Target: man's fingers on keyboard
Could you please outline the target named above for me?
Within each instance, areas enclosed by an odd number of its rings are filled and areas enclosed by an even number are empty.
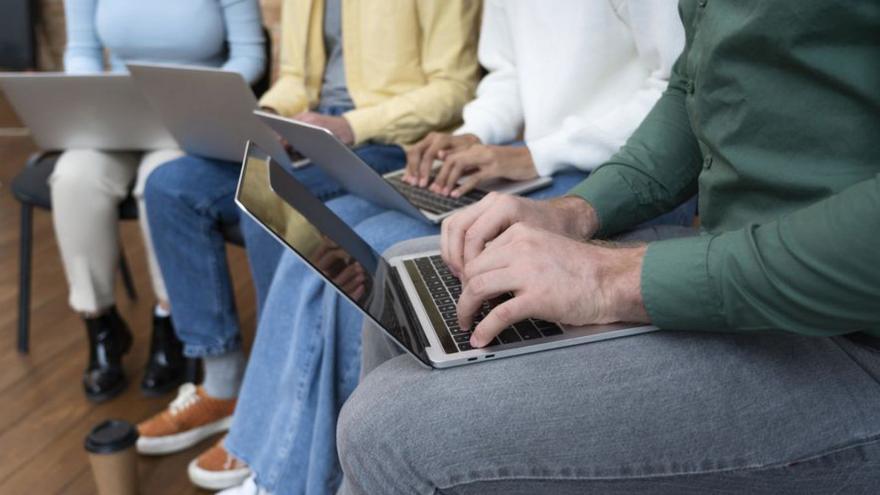
[[[475,348],[483,347],[487,345],[506,328],[529,317],[530,308],[526,298],[520,296],[508,300],[492,309],[479,325],[475,329],[470,340],[470,345]]]
[[[472,279],[465,285],[457,305],[460,328],[470,328],[473,320],[473,316],[485,301],[489,301],[495,297],[513,290],[517,281],[514,273],[506,267],[480,274]]]
[[[464,239],[465,232],[482,213],[487,206],[486,198],[466,208],[447,218],[443,223],[441,229],[441,254],[444,261],[455,274],[460,274],[463,270],[462,256]]]

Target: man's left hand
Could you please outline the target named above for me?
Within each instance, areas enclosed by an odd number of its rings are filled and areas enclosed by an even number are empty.
[[[477,326],[471,338],[472,347],[484,347],[507,327],[527,318],[535,318],[574,326],[620,322],[649,322],[641,297],[640,274],[646,245],[623,247],[583,242],[519,223],[508,229],[489,244],[481,254],[464,265],[463,290],[458,303],[458,315],[461,328],[470,328],[474,315],[483,302],[507,293],[513,293],[514,297],[495,307]]]
[[[349,146],[353,144],[355,139],[353,130],[347,120],[343,117],[323,115],[319,113],[309,111],[303,112],[293,117],[293,119],[312,125],[324,128],[328,130],[336,136],[340,141]]]

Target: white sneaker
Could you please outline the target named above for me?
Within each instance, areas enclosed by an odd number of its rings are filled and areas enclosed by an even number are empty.
[[[241,484],[251,475],[251,471],[246,464],[229,453],[224,446],[225,436],[209,449],[191,461],[188,467],[188,474],[192,483],[201,488],[212,490],[219,490],[236,486]]]
[[[240,485],[219,492],[215,495],[272,495],[271,493],[257,486],[254,476],[252,474]]]

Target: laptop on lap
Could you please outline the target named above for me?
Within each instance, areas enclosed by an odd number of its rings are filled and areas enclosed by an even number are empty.
[[[252,114],[258,106],[258,102],[252,90],[240,74],[220,69],[156,64],[127,64],[135,83],[179,143],[181,148],[189,154],[238,163],[247,140],[254,141],[275,159],[286,166],[301,166],[306,161],[301,157],[290,157],[276,135]]]
[[[44,150],[89,149],[112,151],[171,149],[179,147],[177,142],[127,74],[75,75],[60,73],[20,74],[0,74],[0,86],[23,123],[29,128],[32,137],[38,146]]]
[[[381,176],[356,155],[350,148],[340,141],[328,130],[261,111],[255,111],[258,117],[293,146],[299,152],[344,186],[346,190],[385,208],[394,209],[431,223],[437,224],[457,210],[476,202],[491,191],[505,192],[511,194],[524,194],[550,185],[553,180],[547,176],[524,181],[497,180],[473,190],[459,198],[453,198],[437,194],[427,189],[410,185],[401,180],[405,171],[399,170]]]
[[[462,285],[449,271],[436,251],[386,259],[380,255],[290,174],[253,144],[248,143],[236,195],[238,206],[267,230],[270,234],[305,261],[313,270],[375,323],[405,351],[427,367],[444,368],[655,331],[653,326],[620,324],[573,327],[532,319],[525,320],[505,329],[491,345],[475,350],[468,344],[472,330],[460,328],[457,323],[456,306]],[[477,322],[506,297],[484,303],[477,318]]]

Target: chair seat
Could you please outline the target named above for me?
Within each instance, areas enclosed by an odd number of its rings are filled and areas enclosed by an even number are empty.
[[[33,156],[19,174],[13,178],[11,189],[15,197],[22,203],[48,210],[52,210],[51,197],[51,192],[49,184],[49,178],[54,170],[60,154],[59,152],[50,152],[48,153],[40,153]],[[120,220],[133,220],[138,218],[138,210],[136,201],[130,193],[119,207]]]

